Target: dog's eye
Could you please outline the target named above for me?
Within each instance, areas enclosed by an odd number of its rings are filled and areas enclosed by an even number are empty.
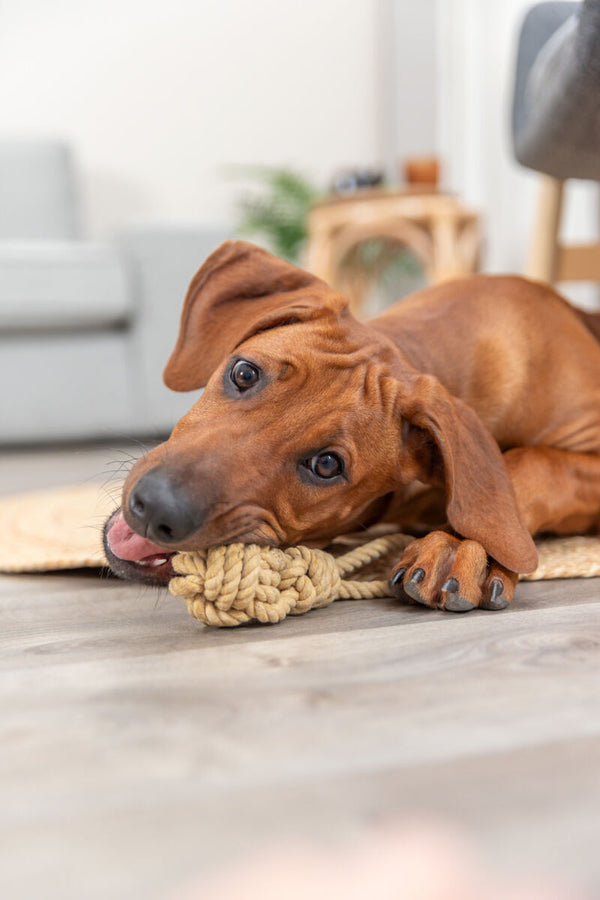
[[[325,479],[331,479],[342,473],[343,469],[343,463],[340,457],[334,453],[329,452],[315,455],[309,462],[309,466],[312,472],[320,478]]]
[[[241,391],[244,391],[251,387],[258,382],[260,375],[258,368],[247,361],[243,360],[239,360],[234,365],[230,373],[230,377],[235,386]]]

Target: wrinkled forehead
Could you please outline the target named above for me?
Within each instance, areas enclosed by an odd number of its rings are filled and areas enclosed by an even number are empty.
[[[328,378],[347,381],[364,377],[365,366],[372,360],[372,353],[345,327],[333,327],[330,323],[310,321],[266,330],[246,339],[235,348],[230,358],[246,358],[257,363],[267,374],[273,374],[279,369],[283,369],[285,375],[292,377],[296,374],[297,378],[311,378],[313,383],[326,383]]]
[[[245,430],[268,425],[278,426],[279,431],[291,437],[325,443],[353,432],[359,427],[374,426],[383,414],[379,400],[380,367],[369,350],[343,333],[314,327],[314,323],[300,323],[262,332],[242,342],[222,364],[207,386],[205,401],[217,400],[220,412],[230,423],[234,420]],[[230,393],[227,383],[233,360],[246,359],[261,370],[261,380],[257,388],[238,396]]]

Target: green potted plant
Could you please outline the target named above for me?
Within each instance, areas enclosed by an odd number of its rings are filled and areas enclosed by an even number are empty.
[[[306,177],[290,169],[256,166],[238,169],[237,174],[255,182],[254,190],[243,195],[238,204],[239,218],[239,230],[242,234],[262,239],[275,254],[293,263],[301,262],[301,251],[307,236],[308,213],[311,205],[320,194]]]

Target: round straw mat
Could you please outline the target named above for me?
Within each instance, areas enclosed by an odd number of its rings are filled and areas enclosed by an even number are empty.
[[[105,566],[106,562],[102,547],[102,525],[117,505],[118,489],[111,490],[113,496],[97,485],[58,488],[0,498],[0,573],[38,572],[62,569]],[[574,577],[591,577],[600,575],[600,537],[584,537],[578,536],[538,541],[539,565],[534,574],[523,576],[524,580],[533,580]],[[368,540],[375,535],[363,534],[361,539]]]
[[[7,573],[30,572],[87,567],[100,567],[106,564],[102,546],[102,524],[118,504],[98,484],[54,489],[0,498],[0,571]]]

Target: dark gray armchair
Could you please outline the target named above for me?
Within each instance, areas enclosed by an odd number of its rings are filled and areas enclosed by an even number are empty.
[[[564,182],[571,178],[600,181],[600,0],[583,0],[583,2],[542,2],[531,8],[524,19],[519,37],[512,117],[512,135],[515,156],[521,164],[551,177],[543,179],[536,227],[526,274],[545,280],[600,280],[600,244],[572,247],[561,246],[558,239]]]

